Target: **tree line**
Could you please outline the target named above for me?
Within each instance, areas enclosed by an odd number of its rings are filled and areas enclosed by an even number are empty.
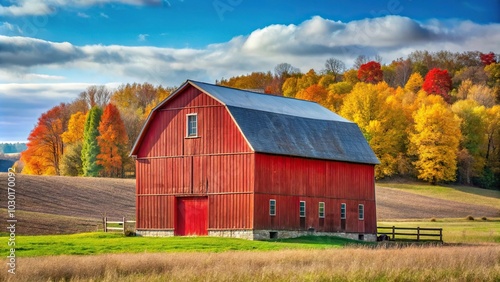
[[[170,94],[173,89],[160,86],[154,86],[148,83],[140,84],[135,83],[123,85],[113,92],[103,86],[91,86],[79,94],[78,98],[70,103],[62,103],[42,114],[28,138],[27,150],[21,154],[21,160],[15,165],[17,170],[27,174],[105,177],[118,177],[133,176],[135,172],[135,166],[133,160],[128,156],[134,141],[138,135],[145,120],[153,108]]]
[[[462,53],[415,51],[406,58],[397,59],[386,65],[382,65],[380,57],[370,58],[359,56],[351,69],[347,69],[342,61],[334,58],[326,60],[324,69],[320,71],[312,69],[305,73],[286,63],[278,65],[273,73],[256,72],[218,81],[221,85],[249,89],[264,89],[264,92],[313,101],[318,103],[348,119],[357,123],[382,164],[376,166],[376,177],[380,179],[393,176],[415,177],[431,183],[446,182],[456,182],[490,188],[499,188],[500,181],[500,66],[494,53],[466,52]]]
[[[278,64],[272,72],[255,72],[216,81],[217,84],[238,88],[256,90],[271,94],[314,101],[357,123],[370,145],[381,162],[376,168],[377,179],[396,176],[415,177],[432,183],[443,182],[456,182],[490,188],[500,187],[500,64],[495,54],[472,51],[462,53],[415,51],[406,58],[400,58],[388,64],[381,64],[382,58],[361,56],[356,59],[353,67],[348,70],[341,60],[334,58],[326,59],[324,69],[317,71],[312,69],[305,73],[287,63]],[[29,137],[28,149],[22,154],[20,170],[24,164],[23,173],[41,174],[121,177],[134,174],[135,166],[128,154],[149,112],[172,92],[174,88],[135,83],[123,85],[112,92],[102,86],[91,86],[70,103],[63,103],[42,114]]]

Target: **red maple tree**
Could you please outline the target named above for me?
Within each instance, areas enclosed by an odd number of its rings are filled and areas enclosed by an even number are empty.
[[[438,68],[434,68],[429,71],[425,77],[424,82],[421,88],[429,94],[439,95],[443,97],[445,101],[450,102],[451,96],[448,94],[451,89],[452,81],[450,76],[447,70]]]
[[[493,63],[496,63],[496,57],[494,53],[492,52],[491,52],[487,54],[481,53],[480,55],[480,59],[482,63],[486,66],[487,65],[489,65]]]
[[[383,72],[379,63],[374,61],[370,61],[370,62],[361,65],[358,71],[358,79],[362,82],[371,83],[375,84],[382,81],[383,79]]]

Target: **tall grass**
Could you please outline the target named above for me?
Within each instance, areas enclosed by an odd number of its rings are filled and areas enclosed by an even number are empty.
[[[415,247],[383,249],[372,249],[367,247],[319,250],[289,250],[260,252],[250,251],[238,251],[218,253],[180,253],[110,254],[90,256],[60,256],[37,258],[23,258],[18,261],[17,275],[10,275],[5,271],[0,273],[0,280],[17,281],[193,281],[388,281],[500,281],[500,245],[485,246]]]

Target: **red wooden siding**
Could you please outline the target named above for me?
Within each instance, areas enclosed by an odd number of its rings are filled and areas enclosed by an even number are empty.
[[[224,106],[207,95],[190,86],[182,93],[168,102],[156,115],[140,145],[136,163],[137,178],[136,182],[137,204],[137,228],[142,229],[174,229],[175,221],[175,196],[208,195],[208,229],[251,229],[253,224],[252,196],[254,181],[254,156],[250,148]],[[190,113],[198,113],[198,138],[186,138],[186,116]]]
[[[375,197],[374,186],[374,170],[373,165],[369,165],[320,160],[283,156],[277,156],[265,154],[255,154],[256,173],[255,190],[255,211],[254,215],[255,229],[301,229],[299,213],[299,201],[306,201],[306,212],[305,229],[311,227],[318,231],[334,232],[339,231],[376,233]],[[347,203],[346,228],[342,230],[340,222],[340,203]],[[276,199],[276,217],[269,216],[269,199]],[[365,208],[365,220],[358,221],[358,204],[363,204]],[[319,202],[325,202],[325,219],[319,220]]]
[[[164,108],[158,110],[145,135],[141,142],[137,157],[181,156],[188,155],[214,154],[250,152],[252,151],[225,107],[207,95],[190,86],[183,95],[178,95],[170,100]],[[198,134],[199,138],[186,138],[186,114],[195,113],[198,115]]]
[[[176,214],[175,231],[175,235],[208,235],[207,223],[208,215],[207,197],[181,197],[176,199]]]

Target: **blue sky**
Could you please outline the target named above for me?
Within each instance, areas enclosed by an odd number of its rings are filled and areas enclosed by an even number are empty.
[[[389,63],[394,59],[406,56],[414,50],[446,50],[457,52],[473,50],[500,53],[500,0],[472,1],[438,1],[396,0],[380,1],[314,0],[310,1],[280,0],[253,1],[243,0],[45,0],[0,0],[0,141],[25,141],[42,113],[61,102],[70,102],[90,85],[103,84],[112,89],[123,83],[140,82],[176,86],[188,79],[212,82],[219,78],[259,71],[272,70],[277,63],[287,62],[305,71],[311,68],[321,71],[326,59],[333,57],[343,60],[349,68],[358,55],[381,56],[384,63]]]

